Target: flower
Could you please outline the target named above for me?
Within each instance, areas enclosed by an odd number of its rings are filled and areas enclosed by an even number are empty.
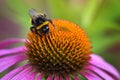
[[[104,60],[99,56],[95,54],[94,54],[90,51],[91,49],[90,43],[85,33],[80,27],[75,24],[68,21],[62,20],[52,20],[55,26],[54,28],[50,22],[49,25],[49,32],[45,34],[41,35],[39,35],[40,33],[37,34],[31,31],[30,32],[26,40],[22,39],[10,39],[3,41],[1,41],[0,46],[1,50],[0,51],[0,71],[1,73],[6,70],[7,70],[11,67],[15,68],[14,69],[7,73],[0,79],[3,80],[72,80],[80,80],[84,79],[91,80],[120,80],[120,76],[116,69],[111,65]],[[7,49],[5,48],[9,46],[10,46],[17,43],[25,43],[25,46],[21,46],[13,48]]]

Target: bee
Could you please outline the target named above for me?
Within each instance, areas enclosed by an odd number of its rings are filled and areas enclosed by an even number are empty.
[[[39,13],[37,13],[34,9],[30,9],[29,14],[31,18],[31,22],[32,26],[30,29],[31,31],[37,34],[41,33],[40,34],[40,35],[47,34],[49,31],[49,25],[48,27],[49,21],[55,28],[55,26],[52,21],[51,19],[47,19],[45,14]]]

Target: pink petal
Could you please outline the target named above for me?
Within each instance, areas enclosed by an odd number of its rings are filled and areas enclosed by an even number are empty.
[[[92,54],[91,57],[90,63],[95,66],[101,69],[102,69],[108,73],[113,77],[117,79],[120,79],[120,75],[117,71],[113,66],[109,64],[99,56],[98,56],[94,54]]]
[[[0,66],[0,72],[4,71],[5,70],[16,63],[26,59],[24,55],[13,55],[15,56],[10,56],[3,58],[0,59],[0,63],[1,61]]]
[[[70,78],[66,73],[65,78],[66,80],[70,80]]]
[[[14,76],[11,80],[20,80],[24,77],[28,75],[34,68],[31,66],[28,67],[19,73]]]
[[[52,74],[49,74],[48,78],[46,79],[48,80],[52,80]]]
[[[90,70],[84,70],[86,71],[79,73],[82,75],[88,80],[104,80],[98,76],[94,73],[89,71]]]
[[[59,80],[59,75],[57,74],[55,74],[54,80]]]
[[[60,74],[60,79],[58,80],[63,80],[62,74],[61,76]]]
[[[74,79],[75,80],[81,80],[74,74],[73,73]]]
[[[27,64],[26,65],[19,67],[15,69],[8,73],[3,77],[2,78],[1,80],[12,80],[10,79],[18,73],[22,71],[30,66],[31,65]]]
[[[41,74],[35,79],[38,80],[42,80],[42,78],[44,74],[44,72],[39,73]]]
[[[0,56],[11,54],[16,54],[17,53],[24,52],[25,48],[25,46],[20,46],[22,47],[18,47],[10,49],[4,49],[0,50]]]
[[[93,66],[90,66],[89,70],[93,71],[97,74],[101,76],[104,80],[114,80],[112,77],[103,71]]]
[[[11,38],[12,39],[7,39],[0,42],[0,49],[3,48],[10,46],[12,44],[18,43],[21,42],[25,42],[25,40],[23,39]]]
[[[74,80],[81,80],[76,76],[74,76]]]
[[[33,71],[35,72],[32,72],[26,76],[22,79],[20,80],[35,80],[35,77],[37,73],[37,71]]]

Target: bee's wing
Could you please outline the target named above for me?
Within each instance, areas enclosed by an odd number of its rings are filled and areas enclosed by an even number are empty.
[[[29,14],[32,19],[37,19],[35,18],[39,17],[39,13],[35,11],[37,10],[34,9],[30,9],[29,12]]]

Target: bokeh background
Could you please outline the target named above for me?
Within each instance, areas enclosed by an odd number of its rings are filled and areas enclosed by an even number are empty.
[[[120,0],[0,0],[0,40],[3,40],[9,38],[26,38],[28,31],[29,33],[30,23],[30,18],[28,13],[30,8],[34,8],[35,9],[39,12],[44,13],[46,14],[48,18],[55,19],[65,19],[75,23],[81,26],[86,32],[92,43],[93,49],[92,47],[92,52],[100,55],[106,60],[113,65],[120,71]]]

